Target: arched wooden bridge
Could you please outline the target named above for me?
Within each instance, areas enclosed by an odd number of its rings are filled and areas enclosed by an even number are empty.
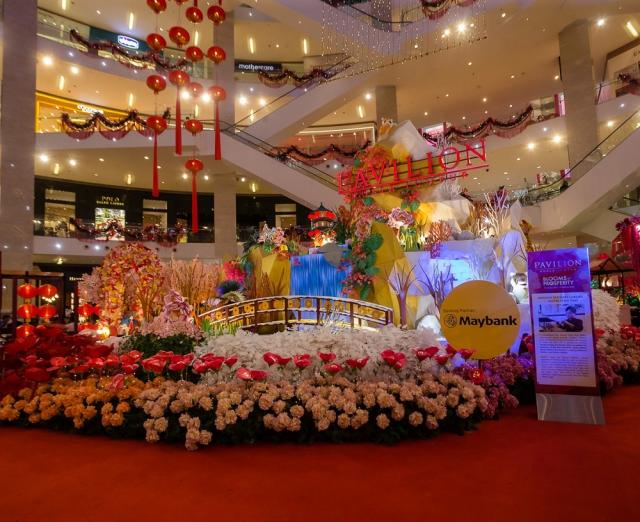
[[[275,296],[249,300],[222,306],[199,315],[200,320],[207,318],[215,329],[226,326],[257,331],[261,326],[282,325],[286,328],[297,325],[304,325],[308,326],[329,324],[345,328],[375,328],[393,323],[393,310],[387,307],[363,301],[322,296]]]

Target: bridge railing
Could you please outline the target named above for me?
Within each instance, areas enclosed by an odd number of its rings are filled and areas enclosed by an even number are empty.
[[[308,326],[331,324],[337,327],[352,328],[375,328],[393,323],[393,309],[365,301],[323,296],[274,296],[249,300],[225,305],[199,315],[200,320],[207,319],[213,328],[230,327],[242,329],[250,329],[256,333],[263,326],[282,325],[286,328],[299,325]]]

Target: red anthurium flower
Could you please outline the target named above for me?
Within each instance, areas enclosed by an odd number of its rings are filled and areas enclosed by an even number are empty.
[[[118,374],[113,377],[109,386],[109,390],[112,391],[117,391],[123,388],[124,387],[125,379],[125,375],[123,374]]]
[[[293,357],[293,361],[296,367],[300,369],[303,369],[309,366],[312,362],[311,355],[307,354],[302,354],[300,355],[296,355]]]
[[[318,352],[318,356],[321,360],[321,361],[325,363],[329,363],[335,360],[336,358],[336,354],[332,353],[328,353]]]
[[[450,355],[446,354],[439,354],[434,357],[434,358],[440,365],[444,365],[449,361]]]
[[[462,356],[464,360],[468,360],[473,354],[475,351],[476,350],[466,349],[463,348],[458,351],[458,353]]]
[[[119,357],[115,354],[109,354],[105,359],[105,365],[108,367],[114,368],[118,366],[119,366],[120,362]]]
[[[174,362],[170,363],[168,367],[169,371],[182,371],[186,369],[189,363],[189,362],[183,359],[181,359]]]
[[[35,355],[29,355],[23,359],[24,364],[29,367],[36,366],[41,360]]]
[[[152,357],[142,360],[141,364],[146,372],[152,372],[156,374],[161,374],[163,371],[167,360],[153,356]]]
[[[365,358],[357,359],[350,359],[346,360],[346,363],[350,368],[355,369],[363,369],[369,360],[369,357],[363,357]]]
[[[201,358],[203,362],[207,365],[207,369],[217,371],[220,369],[225,360],[225,356],[216,356],[212,354],[207,354]]]
[[[439,347],[430,347],[426,348],[414,349],[415,354],[419,361],[422,361],[428,358],[432,358],[439,351]]]
[[[482,369],[478,368],[474,368],[469,374],[472,383],[478,385],[482,384],[484,380],[484,374]]]
[[[448,343],[445,349],[445,350],[448,355],[453,356],[457,353],[457,351],[454,347],[449,344]]]
[[[239,368],[236,372],[236,377],[241,380],[247,381],[252,380],[251,372],[249,369],[242,367],[243,368]]]
[[[72,374],[80,375],[85,373],[89,370],[89,366],[86,364],[81,364],[70,370]]]
[[[266,352],[263,356],[263,360],[270,366],[271,366],[278,363],[280,356],[274,353],[270,352]]]
[[[135,372],[139,366],[138,364],[132,364],[130,365],[123,365],[122,368],[123,372],[128,375],[136,373]]]
[[[606,333],[604,329],[598,328],[597,327],[594,331],[595,334],[598,339],[600,338]]]
[[[250,370],[250,375],[252,380],[257,381],[263,381],[267,379],[267,373],[266,371],[254,370]]]
[[[232,356],[227,357],[224,362],[224,364],[230,368],[234,366],[238,361],[238,357],[236,355],[232,355]]]
[[[400,370],[405,366],[406,362],[406,356],[402,353],[397,353],[396,356],[396,360],[393,366],[396,370]]]
[[[50,367],[49,369],[53,371],[57,370],[65,366],[66,360],[64,357],[54,357],[49,360]]]
[[[24,377],[28,380],[35,382],[45,382],[49,381],[51,377],[50,372],[42,368],[33,366],[26,368],[24,373]]]
[[[335,375],[343,370],[343,368],[340,364],[334,363],[330,363],[332,364],[325,364],[324,366],[324,370],[332,375]]]
[[[164,351],[162,350],[158,352],[153,357],[169,362],[174,356],[175,355],[173,351]]]
[[[200,360],[195,360],[193,363],[192,368],[195,373],[199,374],[203,374],[207,372],[208,371],[208,367],[206,363]]]
[[[390,349],[388,349],[383,351],[380,355],[383,360],[392,367],[395,364],[396,360],[396,352]]]
[[[98,357],[89,359],[88,364],[89,368],[97,370],[100,370],[104,368],[105,364],[105,363],[104,359]]]
[[[135,362],[139,361],[142,357],[142,353],[141,352],[136,350],[128,351],[126,355],[130,357]]]

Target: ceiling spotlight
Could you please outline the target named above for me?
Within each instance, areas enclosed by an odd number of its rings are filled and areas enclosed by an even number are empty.
[[[125,175],[125,184],[128,185],[132,185],[135,180],[134,176],[131,174],[129,173]]]
[[[246,182],[246,178],[245,177],[241,177],[240,180],[242,182]]]
[[[424,114],[424,116],[428,116],[429,112],[428,114],[428,111],[425,111]]]
[[[554,143],[560,143],[562,138],[561,137],[560,135],[554,135],[553,138],[552,137]]]
[[[267,102],[264,98],[260,98],[259,101],[259,105],[262,107],[266,106]]]
[[[181,99],[184,100],[189,100],[191,97],[190,93],[188,91],[184,90],[182,91],[181,92]]]
[[[639,38],[640,34],[632,22],[633,21],[627,21],[625,25],[626,28],[629,32],[634,38]]]
[[[611,128],[614,126],[615,122],[612,120],[611,120],[607,122],[607,127]]]
[[[368,92],[365,95],[365,99],[367,100],[371,100],[372,98],[372,94]]]
[[[182,179],[186,180],[187,178],[188,180],[188,175],[187,173],[183,173],[182,175]]]
[[[486,103],[487,102],[487,98],[485,96],[482,100],[483,103]]]
[[[506,12],[502,12],[501,14],[501,18],[505,18],[507,16]]]
[[[248,44],[249,50],[251,54],[255,54],[255,42],[253,38],[254,37],[249,37],[248,42]]]
[[[78,67],[74,65],[70,67],[71,74],[78,75],[80,71]]]
[[[472,63],[470,60],[467,65],[470,66],[472,65]]]
[[[556,74],[554,77],[554,81],[555,79],[556,81],[560,79],[560,75]]]
[[[47,55],[43,57],[42,61],[43,65],[48,66],[52,66],[54,62],[53,58],[51,56]]]
[[[205,103],[209,103],[211,101],[211,97],[209,93],[207,92],[206,92],[201,96],[201,100]]]
[[[548,128],[547,127],[543,127],[543,132],[547,132],[548,130]]]
[[[104,162],[105,161],[104,158],[99,158],[100,163],[101,162]]]
[[[244,96],[240,96],[238,100],[239,104],[243,106],[247,105],[248,103],[248,99]]]
[[[49,160],[50,159],[48,155],[44,153],[43,153],[39,155],[40,162],[47,163]]]
[[[448,28],[443,31],[443,37],[447,37],[449,36],[451,32]]]
[[[362,105],[358,105],[357,109],[359,117],[362,119],[365,115],[364,114],[364,109]]]
[[[596,23],[597,26],[600,27],[604,26],[605,24],[605,19],[603,18],[599,18]]]
[[[530,150],[534,150],[536,146],[535,143],[531,142],[527,144],[527,149]]]
[[[457,27],[458,32],[463,33],[466,31],[466,27],[467,29],[466,23],[462,22],[458,24]]]
[[[69,165],[73,167],[75,167],[77,165],[77,161],[74,159],[69,159]]]
[[[203,176],[205,181],[208,181],[209,179],[209,175],[205,175]]]
[[[308,41],[305,37],[302,42],[303,54],[306,55],[309,53],[309,46]]]

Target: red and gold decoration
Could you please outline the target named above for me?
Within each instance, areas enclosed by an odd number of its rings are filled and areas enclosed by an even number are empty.
[[[300,87],[304,85],[309,85],[315,82],[320,82],[329,80],[340,71],[334,67],[330,69],[315,68],[308,73],[299,75],[292,71],[285,69],[281,72],[271,73],[262,71],[258,72],[258,79],[265,85],[271,88],[280,88],[289,82],[293,83],[296,87]]]
[[[182,155],[182,131],[181,104],[181,89],[188,85],[190,81],[189,74],[181,70],[174,71],[171,71],[169,75],[169,80],[171,84],[177,87],[176,106],[175,119],[176,117],[175,140],[175,149],[177,155]]]
[[[51,299],[57,296],[58,292],[57,288],[53,285],[49,284],[45,284],[38,288],[38,295],[46,299]]]
[[[221,132],[220,125],[219,102],[226,100],[226,92],[224,88],[218,85],[215,85],[208,89],[214,104],[215,135],[214,150],[214,160],[221,160]]]
[[[216,65],[217,65],[225,61],[226,57],[226,53],[223,48],[217,46],[213,46],[208,49],[207,53],[207,57]]]
[[[147,5],[157,14],[164,12],[167,8],[167,4],[166,0],[147,0]]]
[[[197,24],[202,22],[204,18],[204,15],[202,11],[198,6],[198,0],[194,0],[194,5],[188,8],[185,13],[186,18],[193,24]]]
[[[159,186],[158,163],[158,136],[167,129],[167,120],[161,116],[150,116],[147,120],[147,127],[153,131],[154,152],[153,165],[153,178],[152,197],[159,197]]]
[[[64,132],[73,139],[87,139],[97,131],[105,138],[111,140],[121,139],[132,131],[136,131],[147,137],[152,136],[152,132],[148,129],[146,120],[140,116],[136,110],[130,112],[122,118],[115,120],[110,119],[100,113],[95,113],[88,119],[82,122],[72,120],[69,114],[62,114],[61,119],[61,126]],[[164,119],[170,117],[167,110],[163,115]]]
[[[38,288],[33,285],[29,283],[24,283],[18,287],[17,292],[20,297],[26,300],[34,298],[38,295]]]
[[[163,50],[167,45],[166,39],[161,35],[157,33],[151,33],[147,36],[146,41],[147,43],[153,50],[158,52]]]
[[[336,235],[334,229],[337,222],[337,217],[334,212],[324,207],[322,202],[319,207],[308,215],[310,221],[311,229],[308,235],[312,238],[315,247],[320,247],[335,240]]]
[[[197,183],[196,179],[199,172],[205,167],[201,160],[193,158],[186,161],[185,168],[191,172],[192,176],[192,231],[197,233],[199,231],[198,214],[197,187]]]
[[[183,27],[179,26],[172,26],[169,31],[169,38],[180,48],[181,48],[190,42],[190,35],[187,29]]]
[[[270,155],[280,161],[283,161],[290,157],[309,164],[318,164],[323,163],[331,159],[337,159],[344,163],[352,162],[357,154],[362,150],[370,146],[371,143],[368,139],[364,144],[353,149],[348,150],[344,149],[333,143],[318,152],[311,153],[307,153],[303,151],[298,147],[294,145],[287,147],[277,147]]]
[[[195,46],[191,46],[186,49],[185,54],[186,56],[191,62],[196,63],[200,61],[204,58],[204,53],[199,47]]]
[[[213,25],[218,25],[226,20],[226,13],[222,6],[222,0],[218,0],[219,5],[214,5],[210,7],[207,11],[207,15],[210,20],[215,24]]]

